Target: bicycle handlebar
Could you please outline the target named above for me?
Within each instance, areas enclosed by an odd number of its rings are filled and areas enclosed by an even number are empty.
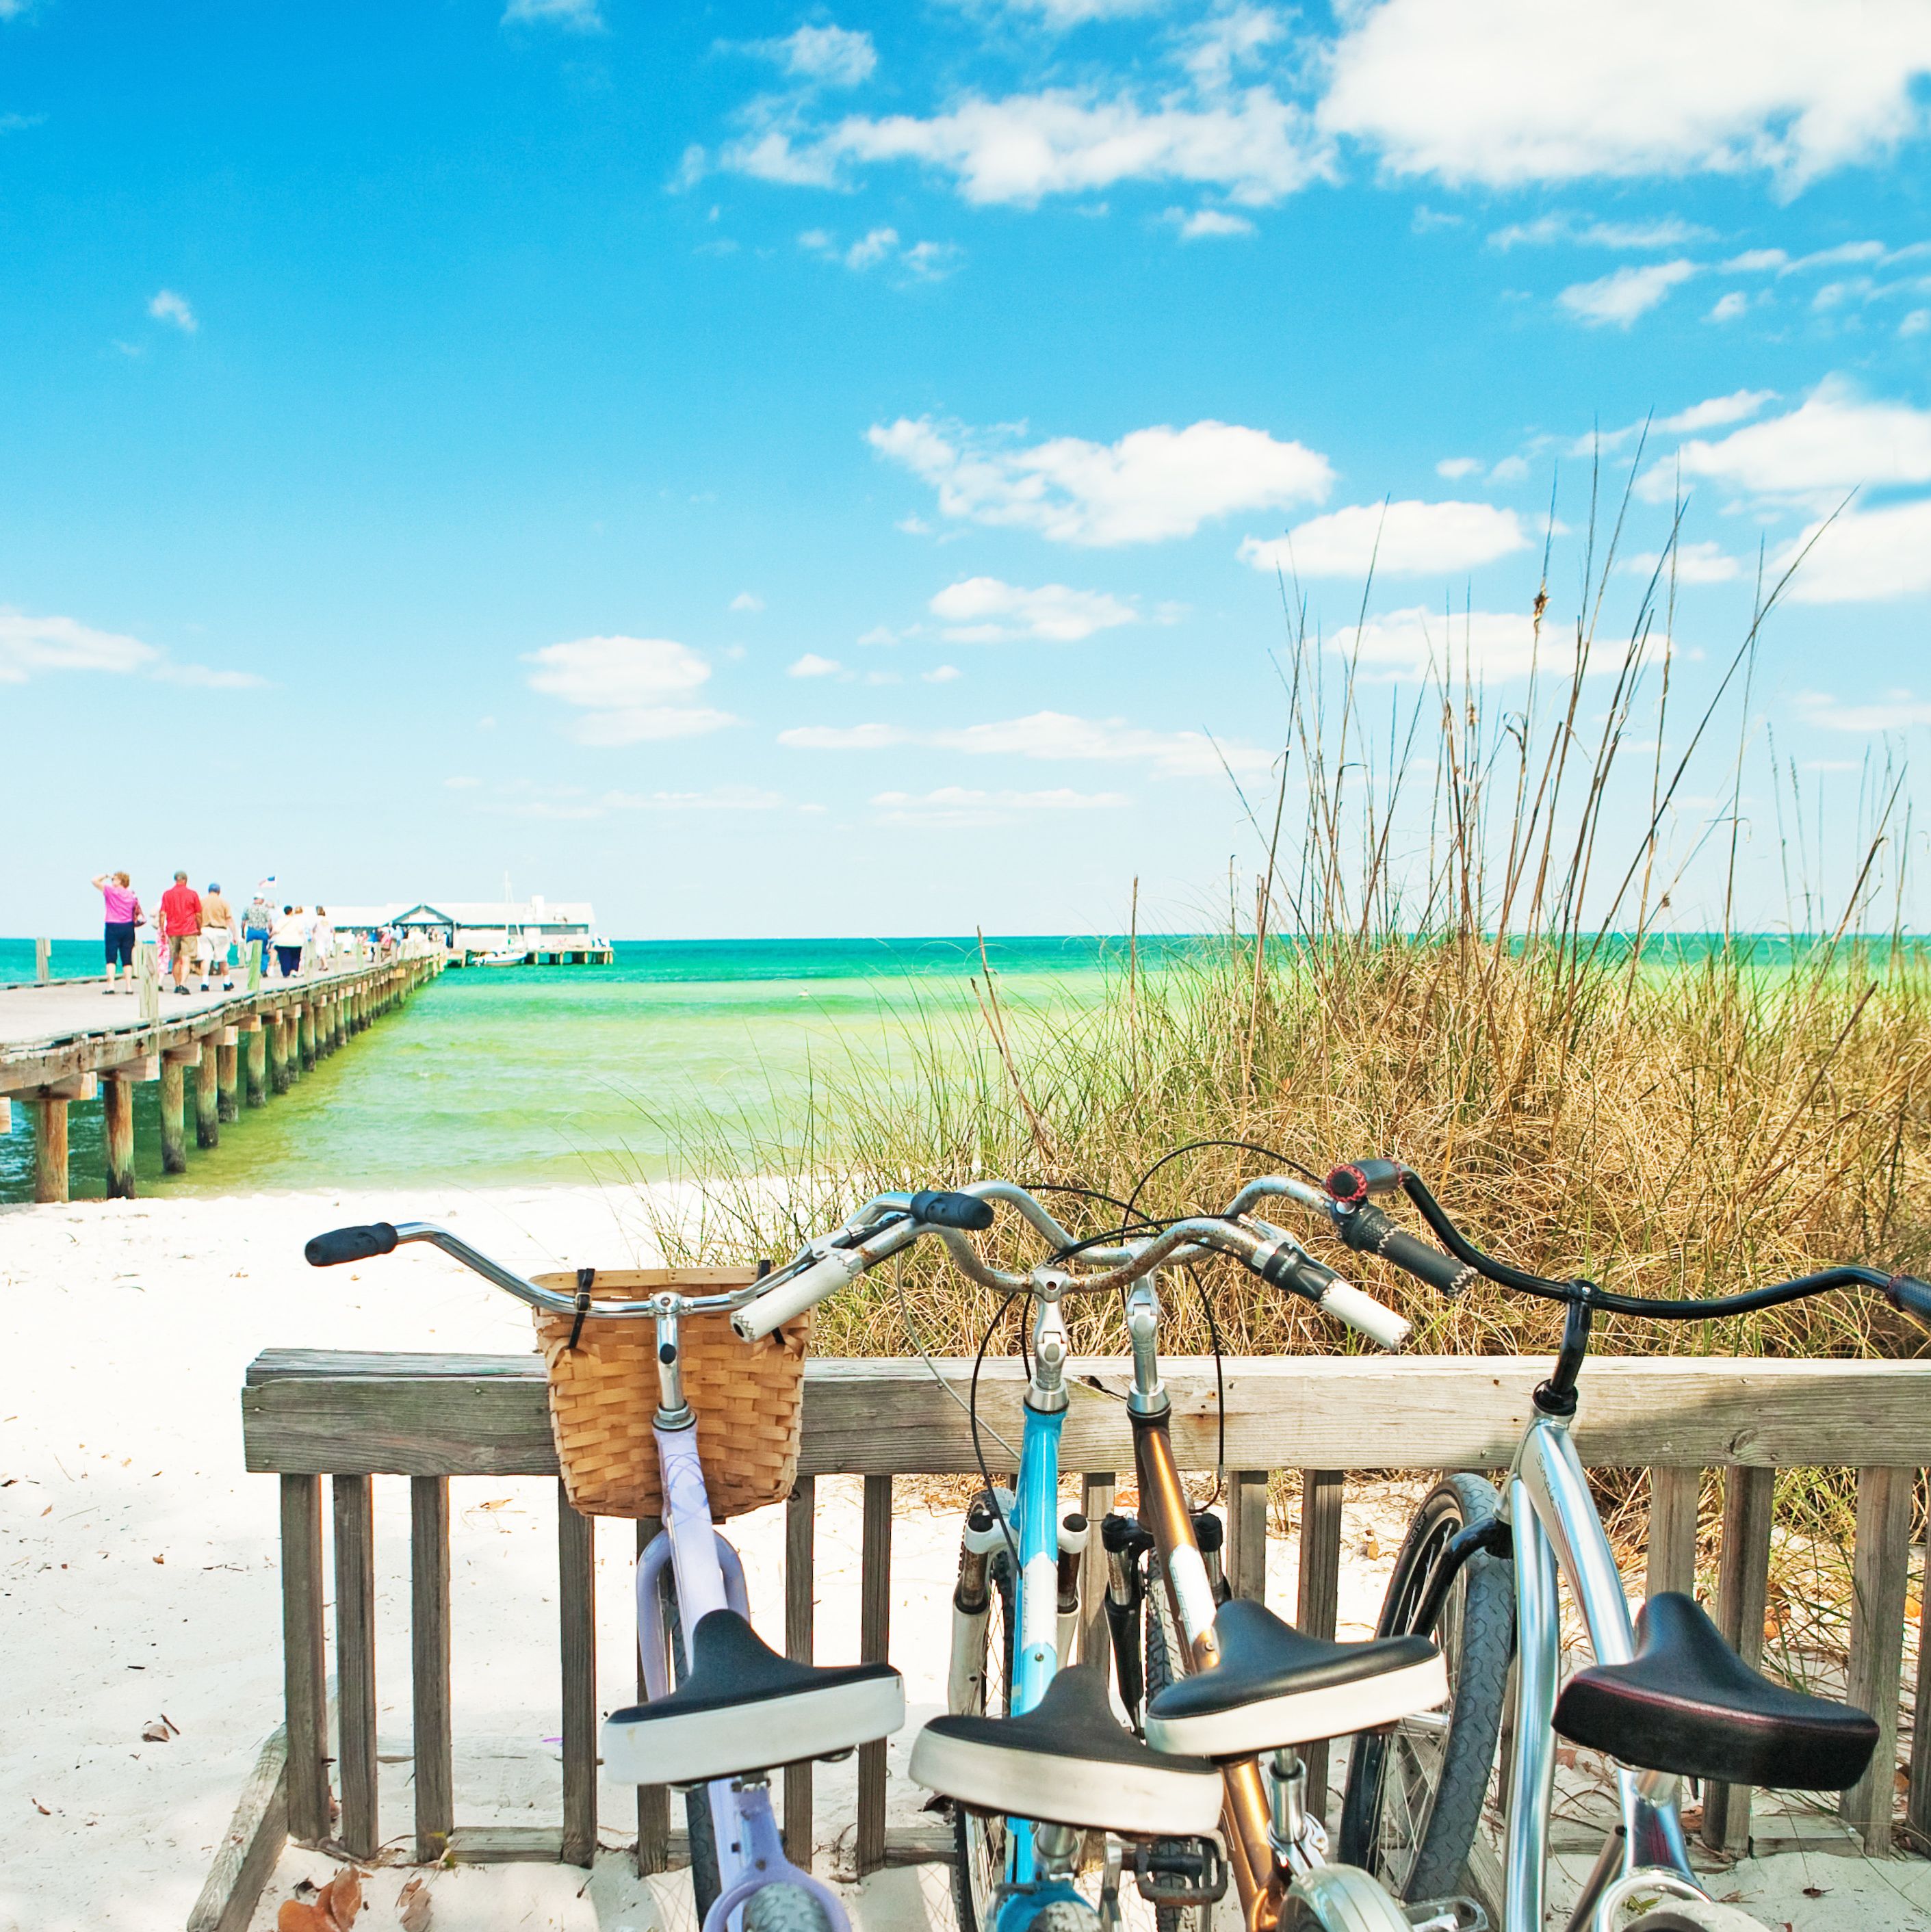
[[[305,1257],[311,1266],[325,1267],[370,1258],[392,1252],[398,1244],[398,1234],[394,1225],[384,1222],[362,1226],[347,1226],[318,1234],[305,1244]]]

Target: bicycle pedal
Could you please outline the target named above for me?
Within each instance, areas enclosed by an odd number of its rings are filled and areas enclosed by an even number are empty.
[[[1485,1910],[1476,1900],[1462,1895],[1451,1898],[1405,1904],[1402,1909],[1414,1932],[1490,1932],[1490,1922]]]
[[[1137,1888],[1144,1900],[1161,1906],[1193,1906],[1214,1904],[1227,1894],[1230,1868],[1218,1842],[1210,1839],[1140,1842],[1134,1848],[1132,1867]]]

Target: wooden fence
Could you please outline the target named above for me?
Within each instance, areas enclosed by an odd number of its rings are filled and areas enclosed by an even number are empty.
[[[556,1474],[541,1364],[535,1357],[363,1354],[278,1350],[251,1366],[243,1397],[247,1467],[281,1479],[286,1771],[224,1847],[231,1879],[272,1863],[281,1832],[367,1859],[377,1851],[372,1478],[410,1478],[415,1847],[418,1858],[591,1860],[597,1834],[592,1526],[558,1498],[563,1813],[560,1826],[538,1830],[466,1829],[454,1816],[449,1689],[449,1478]],[[1770,1546],[1770,1482],[1777,1466],[1825,1465],[1858,1472],[1848,1696],[1879,1716],[1883,1736],[1872,1773],[1842,1800],[1842,1815],[1871,1853],[1892,1850],[1913,1482],[1931,1458],[1931,1364],[1602,1358],[1587,1367],[1575,1440],[1586,1463],[1647,1468],[1653,1483],[1647,1588],[1692,1584],[1700,1472],[1724,1472],[1723,1542],[1715,1612],[1731,1641],[1754,1660],[1761,1647]],[[1546,1360],[1518,1357],[1230,1360],[1224,1367],[1230,1581],[1240,1594],[1259,1595],[1263,1582],[1269,1472],[1299,1472],[1302,1550],[1296,1622],[1332,1634],[1337,1612],[1344,1477],[1349,1470],[1500,1469],[1509,1461]],[[794,1658],[811,1657],[815,1478],[836,1473],[863,1478],[860,1654],[887,1654],[893,1478],[968,1473],[975,1467],[965,1415],[919,1360],[813,1359],[808,1366],[800,1480],[787,1516],[785,1648]],[[1104,1514],[1132,1452],[1120,1402],[1076,1398],[1065,1427],[1062,1466],[1081,1472],[1089,1516]],[[1212,1467],[1218,1421],[1212,1363],[1178,1358],[1164,1364],[1181,1466]],[[1921,1622],[1905,1842],[1931,1846],[1931,1635]],[[932,1846],[887,1838],[883,1745],[860,1753],[855,1853],[860,1871]],[[990,1361],[981,1377],[981,1411],[993,1428],[1017,1442],[1023,1372],[1016,1361]],[[1703,1833],[1716,1846],[1737,1850],[1748,1838],[1749,1791],[1708,1790]],[[673,1852],[665,1792],[646,1789],[638,1800],[639,1864],[661,1870]],[[323,1478],[332,1528],[337,1705],[332,1750],[326,1686]],[[808,1856],[812,1774],[809,1765],[786,1772],[784,1826],[793,1857]],[[1098,1538],[1089,1546],[1086,1642],[1104,1632]],[[1075,1379],[1119,1396],[1129,1384],[1122,1363],[1078,1363]],[[223,1918],[218,1869],[197,1929],[246,1922]],[[968,1364],[939,1363],[955,1392],[964,1391]],[[331,1832],[331,1758],[341,1816]]]

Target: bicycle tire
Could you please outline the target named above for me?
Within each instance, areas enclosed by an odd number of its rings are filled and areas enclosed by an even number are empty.
[[[1401,1908],[1375,1879],[1358,1867],[1339,1864],[1320,1866],[1295,1877],[1285,1896],[1279,1922],[1281,1932],[1413,1932],[1410,1922]]]
[[[1184,1642],[1174,1625],[1161,1564],[1157,1554],[1150,1552],[1147,1559],[1147,1585],[1143,1604],[1145,1698],[1149,1702],[1156,1694],[1186,1672],[1180,1660],[1185,1656]],[[1155,1906],[1156,1932],[1209,1932],[1213,1908],[1162,1904]],[[1155,1852],[1179,1850],[1182,1841],[1156,1840]],[[1135,1718],[1143,1720],[1144,1709]]]
[[[762,1886],[749,1897],[743,1906],[743,1932],[830,1932],[830,1921],[821,1900],[803,1886],[790,1882],[775,1882]]]
[[[1096,1910],[1083,1903],[1061,1898],[1047,1904],[1030,1920],[1027,1932],[1101,1932],[1101,1922]]]
[[[721,1876],[707,1786],[701,1784],[687,1789],[683,1794],[689,1852],[689,1865],[698,1926],[701,1928],[721,1892]],[[674,1688],[682,1685],[688,1675],[674,1571],[668,1564],[662,1570],[659,1583]]]
[[[1416,1902],[1460,1892],[1493,1771],[1515,1637],[1513,1563],[1507,1558],[1479,1552],[1464,1564],[1428,1635],[1442,1648],[1451,1690],[1446,1717],[1429,1712],[1355,1738],[1344,1796],[1339,1853],[1343,1863],[1368,1869],[1396,1897]],[[1500,1501],[1492,1485],[1477,1474],[1452,1474],[1437,1484],[1418,1509],[1401,1547],[1384,1603],[1382,1634],[1410,1634],[1419,1598],[1436,1554],[1452,1534],[1496,1516]],[[1399,1798],[1400,1816],[1390,1813],[1391,1801]]]
[[[959,1932],[993,1932],[993,1893],[1005,1878],[1007,1834],[1005,1820],[973,1812],[956,1803],[952,1808],[954,1852],[952,1870],[952,1887]],[[990,1558],[988,1576],[991,1606],[985,1627],[987,1661],[981,1678],[986,1688],[981,1714],[1002,1715],[1009,1712],[1014,1677],[1014,1589],[1010,1559],[1002,1550]]]

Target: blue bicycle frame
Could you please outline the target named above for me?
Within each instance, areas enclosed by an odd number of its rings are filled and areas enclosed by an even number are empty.
[[[1014,1613],[1017,1634],[1010,1714],[1021,1715],[1037,1706],[1063,1661],[1059,1654],[1058,1574],[1060,1554],[1059,1450],[1067,1400],[1063,1371],[1067,1352],[1066,1330],[1056,1300],[1042,1297],[1034,1339],[1034,1370],[1025,1400],[1020,1465],[1008,1529],[1017,1542]],[[1079,1898],[1076,1889],[1064,1879],[1039,1880],[1032,1822],[1008,1819],[1006,1886],[993,1932],[1024,1932],[1043,1905],[1057,1898]]]

